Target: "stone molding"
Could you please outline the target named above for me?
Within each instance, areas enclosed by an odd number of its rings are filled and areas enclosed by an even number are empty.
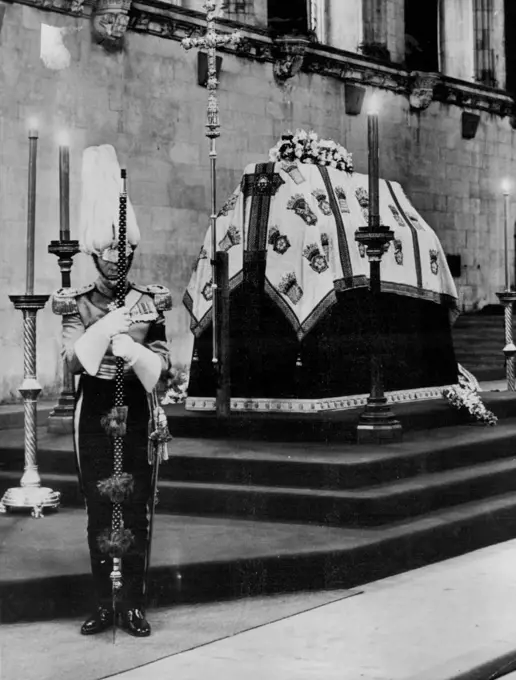
[[[271,38],[266,30],[221,18],[218,23],[221,28],[239,29],[244,37],[237,46],[222,47],[221,51],[236,54],[241,57],[274,64],[275,78],[282,82],[300,72],[316,73],[322,76],[335,78],[342,81],[372,86],[407,96],[414,110],[425,110],[433,100],[473,110],[484,111],[495,115],[516,117],[516,105],[514,99],[504,91],[438,74],[411,73],[393,64],[384,64],[362,55],[299,39],[276,41]],[[129,17],[128,30],[179,41],[184,38],[205,34],[205,19],[203,13],[187,9],[159,0],[133,0]],[[17,3],[76,16],[91,17],[95,0],[13,0]]]
[[[427,109],[433,100],[436,87],[441,81],[441,74],[437,73],[431,73],[416,71],[411,74],[409,101],[411,109],[416,110],[423,110]]]
[[[272,52],[273,60],[273,71],[275,79],[277,83],[282,83],[298,74],[302,70],[307,50],[311,43],[308,39],[288,36],[284,36],[279,38],[274,39]]]

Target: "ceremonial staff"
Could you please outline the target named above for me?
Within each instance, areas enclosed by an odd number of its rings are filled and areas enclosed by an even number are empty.
[[[238,31],[231,34],[218,34],[215,27],[216,9],[217,4],[216,0],[205,0],[204,7],[206,11],[207,31],[204,37],[182,39],[182,48],[188,50],[195,47],[207,49],[208,57],[208,74],[207,83],[208,95],[206,136],[210,141],[210,150],[209,155],[210,163],[211,203],[210,223],[212,242],[212,255],[211,259],[212,269],[212,319],[213,351],[212,360],[214,368],[218,369],[219,357],[219,338],[218,319],[219,313],[218,278],[216,257],[217,247],[216,224],[217,217],[216,210],[216,140],[220,135],[219,110],[217,96],[218,81],[216,67],[216,51],[218,47],[237,44],[242,38]]]
[[[114,620],[113,633],[113,642],[116,634],[116,600],[122,586],[122,557],[135,540],[131,531],[124,529],[122,503],[133,490],[134,482],[132,475],[123,472],[123,460],[124,438],[126,432],[128,407],[124,405],[124,357],[116,357],[115,388],[115,403],[113,408],[103,421],[107,433],[113,437],[113,477],[98,483],[99,491],[109,497],[113,504],[111,529],[104,532],[99,541],[100,550],[109,554],[113,561],[113,567],[110,576],[112,584],[112,600]],[[119,218],[117,275],[114,308],[124,307],[126,294],[127,256],[127,207],[126,170],[121,169],[122,186],[119,198]]]

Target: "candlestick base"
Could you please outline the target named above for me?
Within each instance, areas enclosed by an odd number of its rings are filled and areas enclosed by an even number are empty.
[[[43,517],[43,513],[44,509],[58,510],[60,504],[61,494],[46,487],[32,486],[19,487],[11,488],[6,491],[0,502],[0,513],[5,513],[8,511],[31,510],[31,516],[37,519]]]
[[[360,416],[357,426],[357,443],[362,444],[377,444],[398,442],[402,440],[402,425],[396,418],[394,413],[388,404],[386,398],[375,399],[370,397],[364,410]]]
[[[516,391],[515,366],[516,347],[513,343],[513,305],[516,300],[516,292],[506,289],[505,291],[496,293],[500,301],[504,306],[505,336],[505,344],[503,351],[505,358],[505,362],[507,386],[508,391]]]

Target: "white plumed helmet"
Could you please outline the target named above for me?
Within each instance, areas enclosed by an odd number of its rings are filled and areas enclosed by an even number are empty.
[[[119,198],[122,184],[120,169],[115,150],[112,145],[101,145],[86,148],[83,153],[82,164],[82,181],[80,211],[80,247],[82,252],[92,255],[98,255],[104,250],[110,247],[116,247],[118,240]],[[135,214],[130,200],[127,199],[127,243],[134,247],[138,246],[140,235]]]

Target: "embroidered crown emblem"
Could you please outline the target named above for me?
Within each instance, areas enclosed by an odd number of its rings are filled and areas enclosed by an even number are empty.
[[[204,286],[202,290],[202,294],[206,301],[211,301],[213,296],[213,291],[212,286],[213,282],[214,281],[210,280]]]
[[[403,265],[403,250],[402,241],[398,239],[393,240],[394,248],[394,254],[395,260],[398,265]]]
[[[328,264],[325,257],[321,252],[319,247],[315,242],[306,246],[303,251],[303,255],[309,262],[312,269],[318,273],[321,273],[328,269]]]
[[[200,250],[199,254],[193,266],[193,271],[196,272],[198,268],[198,266],[201,260],[206,259],[208,257],[206,249],[205,249],[203,245]]]
[[[406,226],[404,221],[401,216],[397,208],[393,205],[389,205],[389,209],[390,209],[392,213],[394,218],[398,224],[399,226],[404,227]]]
[[[238,245],[241,241],[241,235],[238,229],[235,225],[230,225],[225,235],[219,243],[220,249],[226,252],[235,245]]]
[[[367,190],[361,187],[356,189],[356,196],[359,203],[361,207],[368,207],[369,205],[369,196]]]
[[[269,245],[272,245],[274,251],[281,255],[285,253],[291,245],[287,235],[281,234],[277,226],[270,226],[268,241]]]
[[[305,223],[311,226],[317,224],[317,218],[309,206],[305,197],[300,194],[296,194],[290,198],[287,204],[287,208],[294,211],[297,215],[303,219]]]
[[[217,216],[219,217],[223,216],[227,216],[229,212],[233,209],[237,201],[237,194],[232,194],[222,207],[219,212]]]
[[[320,209],[324,215],[331,215],[331,207],[326,194],[320,189],[316,189],[311,193],[317,201]]]
[[[289,298],[293,304],[297,304],[303,296],[303,291],[299,285],[296,276],[294,272],[284,274],[279,283],[278,288],[281,292]]]
[[[281,169],[289,175],[293,181],[297,184],[301,184],[306,180],[299,168],[297,163],[291,163],[284,160],[281,165]]]
[[[439,254],[437,250],[431,250],[429,251],[430,259],[430,266],[431,270],[434,275],[437,275],[439,270]]]
[[[335,189],[335,194],[339,203],[339,207],[342,213],[348,213],[350,212],[345,191],[343,187],[337,186]]]
[[[329,260],[330,241],[329,237],[327,233],[322,233],[321,236],[321,244],[322,246],[327,260]]]

